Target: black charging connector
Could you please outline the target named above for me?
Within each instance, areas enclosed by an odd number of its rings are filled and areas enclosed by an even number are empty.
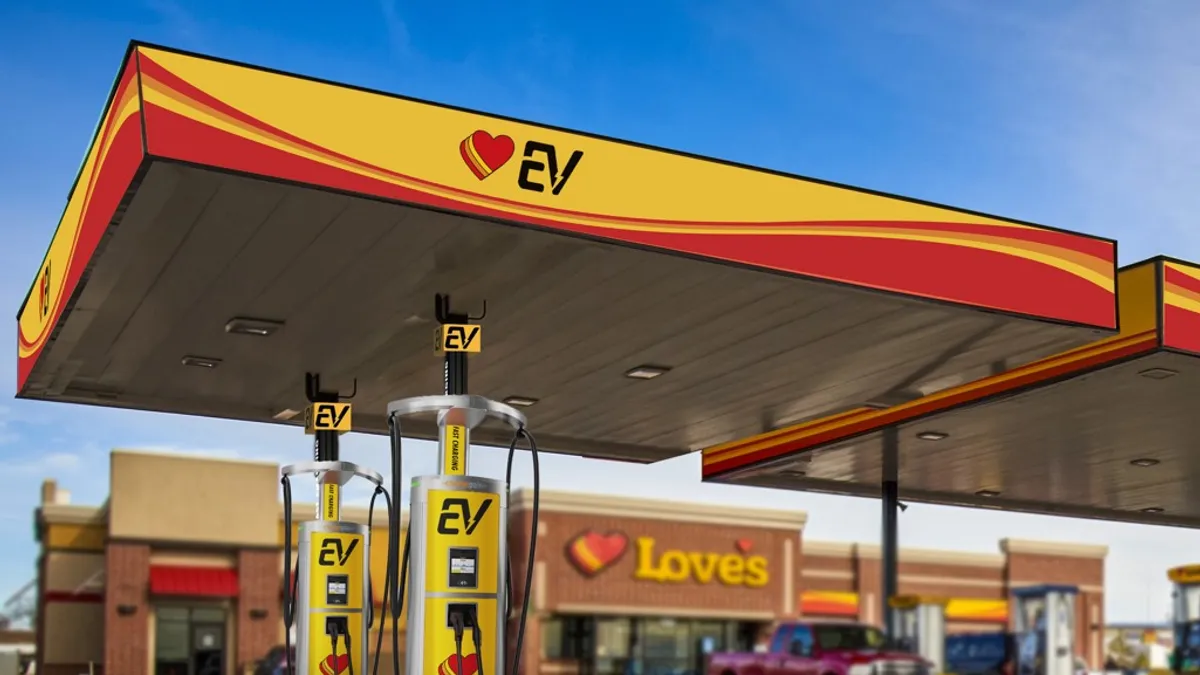
[[[477,603],[450,603],[447,607],[447,627],[455,628],[455,619],[461,622],[461,631],[470,628],[474,628],[476,624],[477,608]]]
[[[473,644],[475,648],[477,675],[483,675],[484,670],[483,657],[481,650],[482,635],[479,622],[478,607],[477,603],[449,603],[447,607],[447,626],[454,630],[458,674],[463,672],[462,644],[466,630],[470,629]]]
[[[348,636],[348,618],[344,616],[332,616],[326,618],[326,622],[325,631],[326,635],[337,637],[342,636]]]
[[[332,616],[325,619],[325,633],[329,636],[331,644],[331,653],[335,664],[339,661],[338,652],[339,639],[344,639],[346,650],[346,662],[349,675],[354,675],[353,650],[349,627],[349,618],[345,616]]]
[[[466,619],[465,613],[462,609],[456,610],[448,611],[448,621],[454,633],[455,648],[455,652],[457,659],[456,668],[456,672],[460,675],[464,673],[462,648]]]

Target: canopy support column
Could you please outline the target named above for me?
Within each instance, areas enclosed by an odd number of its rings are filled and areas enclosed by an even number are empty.
[[[882,578],[880,604],[882,612],[884,631],[889,641],[896,637],[895,619],[889,605],[890,599],[898,594],[898,554],[897,537],[899,504],[898,489],[898,428],[889,426],[883,431],[882,534],[881,568]]]

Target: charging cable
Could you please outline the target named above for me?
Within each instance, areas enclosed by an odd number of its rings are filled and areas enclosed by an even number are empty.
[[[354,675],[353,652],[352,643],[348,626],[334,622],[330,624],[329,631],[333,664],[333,670],[335,673],[339,670],[337,666],[339,659],[338,649],[339,637],[345,637],[347,670],[349,675]]]
[[[457,666],[456,671],[457,675],[464,675],[462,649],[462,645],[464,634],[464,618],[460,612],[455,612],[449,615],[449,621],[454,632],[454,636],[457,662]],[[477,654],[477,663],[480,659]]]
[[[349,629],[347,630],[344,636],[346,645],[347,657],[348,675],[355,675],[353,659],[353,651],[352,640]]]
[[[485,675],[484,664],[484,657],[481,650],[482,636],[480,621],[477,610],[472,610],[470,621],[472,640],[477,658],[477,675]],[[459,675],[463,675],[460,667]]]
[[[281,477],[284,508],[284,587],[283,610],[285,629],[285,653],[284,657],[288,675],[295,675],[294,655],[292,651],[291,640],[291,630],[293,625],[296,593],[296,581],[293,577],[292,554],[292,498],[290,480],[288,476]]]
[[[531,455],[533,484],[532,489],[532,503],[528,553],[520,616],[512,662],[511,675],[519,675],[523,642],[531,593],[535,560],[539,517],[540,493],[540,470],[537,444],[532,434],[524,426],[519,427],[510,444],[506,470],[506,492],[511,492],[512,469],[517,443],[522,437],[527,441]],[[511,568],[506,582],[509,589],[508,597],[511,603],[511,591],[512,581]]]
[[[373,670],[373,675],[378,674],[382,649],[384,630],[387,620],[389,605],[392,619],[392,647],[393,673],[400,673],[399,622],[403,609],[406,586],[411,527],[406,529],[402,557],[399,545],[401,510],[400,498],[402,487],[402,432],[397,414],[393,413],[388,416],[391,468],[391,494],[396,496],[395,502],[384,492],[388,507],[388,542],[381,619],[378,630]]]

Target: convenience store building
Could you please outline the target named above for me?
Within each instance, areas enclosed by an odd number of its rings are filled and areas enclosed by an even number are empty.
[[[115,450],[111,455],[110,498],[99,507],[71,505],[54,481],[46,481],[36,519],[39,543],[38,673],[49,675],[89,672],[128,675],[193,675],[249,672],[257,660],[284,641],[281,617],[283,516],[278,497],[278,467],[274,464]],[[746,649],[761,641],[777,621],[800,617],[880,623],[879,548],[869,545],[805,541],[803,513],[543,491],[523,671],[527,675],[621,675],[627,672],[695,671],[707,651]],[[1011,588],[1042,583],[1064,583],[1079,586],[1076,652],[1097,669],[1103,656],[1104,547],[1004,540],[995,554],[901,550],[900,592],[947,595],[950,631],[1002,631],[1008,626],[1007,597]],[[530,523],[531,493],[517,489],[510,505],[510,529],[518,597]],[[382,506],[377,509],[371,560],[375,587],[381,590],[387,539]],[[366,522],[366,510],[347,507],[344,516]],[[295,506],[297,519],[311,518],[312,505]],[[379,672],[390,672],[390,654],[384,654]]]

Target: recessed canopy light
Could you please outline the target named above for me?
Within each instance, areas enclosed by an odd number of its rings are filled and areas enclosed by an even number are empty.
[[[1142,370],[1137,374],[1150,379],[1160,380],[1167,379],[1176,375],[1178,371],[1170,369],[1158,367]]]
[[[537,403],[538,399],[534,398],[514,395],[503,399],[503,402],[509,405],[517,407],[529,407]]]
[[[974,493],[978,496],[987,498],[996,497],[1000,495],[999,491],[984,489],[980,489]]]
[[[273,418],[277,420],[289,420],[294,418],[300,414],[300,411],[288,408],[286,408],[273,415]]]
[[[213,357],[208,357],[192,355],[182,357],[181,362],[183,365],[188,366],[212,369],[217,367],[222,363],[222,359]]]
[[[1154,466],[1160,463],[1160,460],[1155,459],[1151,458],[1139,458],[1131,461],[1130,464],[1135,466],[1142,467],[1147,467]]]
[[[1161,507],[1148,507],[1141,509],[1142,512],[1152,514],[1161,513],[1165,510]]]
[[[261,337],[269,336],[276,332],[285,324],[281,321],[244,317],[235,317],[227,322],[225,326],[225,332],[232,334],[250,335]]]
[[[631,369],[625,373],[626,377],[645,380],[653,379],[670,371],[670,367],[650,365],[641,365]]]
[[[925,431],[915,434],[918,439],[929,441],[938,441],[943,440],[948,437],[947,433],[935,431]]]

